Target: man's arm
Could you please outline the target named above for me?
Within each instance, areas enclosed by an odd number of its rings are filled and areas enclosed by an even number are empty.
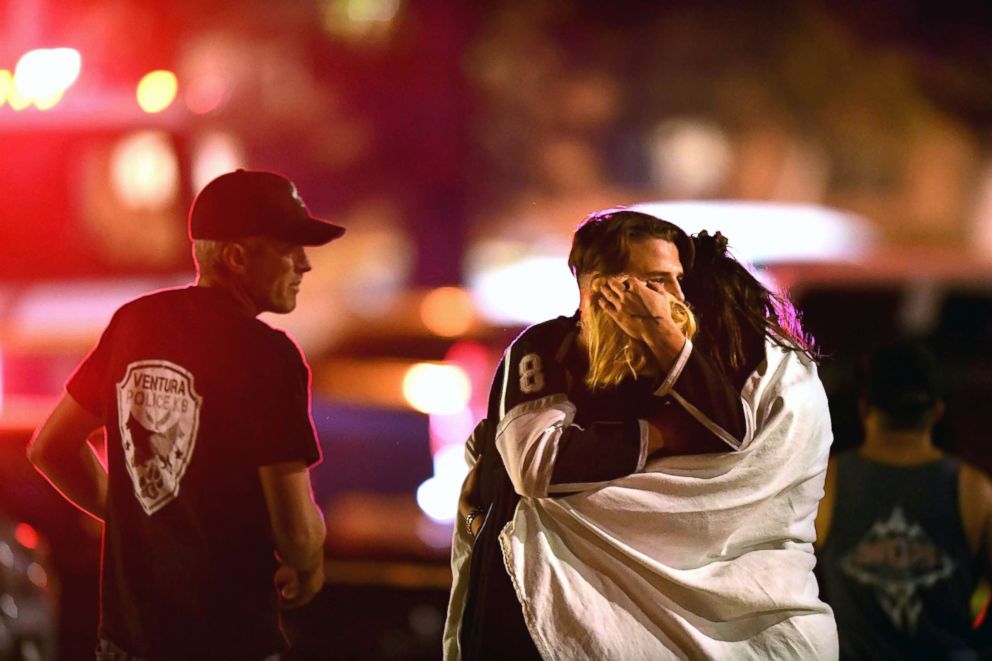
[[[583,428],[573,424],[576,409],[568,399],[558,359],[562,353],[557,343],[541,336],[543,325],[527,331],[507,350],[495,377],[490,404],[490,416],[499,422],[496,435],[497,445],[508,474],[518,495],[534,497],[558,496],[596,488],[608,482],[641,471],[649,456],[659,452],[667,454],[690,454],[725,451],[745,445],[752,433],[740,394],[728,378],[682,337],[674,359],[667,363],[653,411],[644,411],[643,418],[593,424]],[[664,295],[643,285],[636,290],[654,303],[669,305]],[[655,321],[636,318],[632,320],[625,332],[644,332]],[[678,406],[664,406],[670,400]]]
[[[815,522],[816,538],[814,545],[816,549],[821,549],[826,542],[830,529],[834,513],[836,498],[837,470],[837,462],[835,457],[830,457],[828,464],[824,486],[824,495],[820,501]]]
[[[655,394],[656,403],[653,414],[648,416],[649,421],[659,426],[667,438],[665,448],[668,454],[697,454],[740,449],[749,443],[754,431],[740,391],[727,374],[718,368],[712,360],[687,340],[676,362],[666,375]],[[678,408],[678,413],[665,409]],[[677,407],[665,406],[673,402]]]
[[[738,449],[747,444],[753,432],[749,427],[744,405],[737,385],[707,357],[696,351],[672,318],[670,300],[660,285],[631,278],[622,287],[619,278],[609,278],[603,288],[602,308],[629,336],[646,344],[664,378],[656,393],[659,397],[670,396],[695,422],[693,430],[688,434],[680,422],[676,429],[669,428],[666,432],[673,437],[666,445],[668,454],[689,454],[725,451],[729,448]],[[663,422],[651,420],[663,426]]]
[[[283,566],[275,577],[285,607],[290,608],[302,605],[310,601],[323,585],[324,542],[326,530],[322,514],[314,501],[308,469],[304,462],[287,462],[259,467],[258,471],[267,505],[278,557]]]
[[[75,401],[70,395],[66,394],[58,403],[47,419],[35,433],[27,449],[28,459],[43,476],[69,501],[88,514],[102,521],[105,517],[108,485],[106,469],[87,440],[90,433],[102,426],[102,421]]]
[[[979,559],[983,577],[992,582],[992,481],[982,471],[962,462],[959,477],[959,505],[963,526],[970,549],[974,556]]]
[[[481,454],[490,437],[491,431],[491,422],[484,417],[477,425],[467,440],[465,446],[465,458],[469,467],[460,492],[458,504],[458,513],[461,520],[455,525],[463,525],[469,515],[474,513],[469,531],[474,538],[484,521],[485,504],[482,497],[479,475]]]

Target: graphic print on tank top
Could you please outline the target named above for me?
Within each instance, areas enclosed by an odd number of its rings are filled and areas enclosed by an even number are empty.
[[[135,496],[148,516],[155,513],[178,495],[182,478],[192,456],[197,435],[202,398],[195,392],[193,375],[180,365],[164,360],[143,360],[129,363],[123,379],[117,384],[117,406],[121,440],[127,469],[133,483]]]
[[[856,581],[873,589],[876,600],[896,629],[912,636],[923,608],[920,592],[951,576],[957,568],[953,560],[933,541],[924,528],[917,523],[909,521],[901,508],[896,506],[886,521],[877,520],[860,541],[841,561],[842,571]]]

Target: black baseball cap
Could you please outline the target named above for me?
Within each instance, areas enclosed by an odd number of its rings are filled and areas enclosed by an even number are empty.
[[[272,172],[239,169],[215,178],[203,188],[193,201],[189,217],[189,234],[192,239],[231,240],[254,235],[263,235],[301,245],[323,245],[345,234],[345,228],[325,220],[313,217],[302,200],[294,184],[289,179]]]

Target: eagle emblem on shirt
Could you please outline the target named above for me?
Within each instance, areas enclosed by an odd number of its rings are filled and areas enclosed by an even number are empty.
[[[182,479],[192,457],[198,430],[202,399],[195,391],[193,375],[180,365],[164,360],[141,360],[129,364],[122,379],[116,386],[120,437],[127,470],[132,480],[135,496],[148,516],[155,513],[178,495]]]

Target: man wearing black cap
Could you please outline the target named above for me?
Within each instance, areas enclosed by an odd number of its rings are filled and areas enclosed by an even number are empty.
[[[832,458],[817,520],[817,545],[823,592],[836,615],[842,659],[917,658],[978,658],[969,604],[979,576],[989,577],[992,564],[992,484],[983,473],[933,446],[932,429],[944,411],[936,359],[920,344],[900,340],[873,351],[862,373],[861,415],[865,434],[864,443],[856,450]]]
[[[27,453],[40,472],[74,504],[105,523],[101,580],[100,658],[218,658],[261,659],[281,653],[286,643],[279,627],[278,608],[299,606],[309,601],[323,584],[323,518],[313,499],[308,470],[321,456],[309,412],[309,369],[293,340],[255,318],[264,311],[287,313],[294,309],[303,275],[311,269],[303,246],[322,245],[343,235],[344,228],[311,216],[291,181],[269,172],[239,170],[214,179],[196,196],[188,224],[198,275],[195,285],[152,293],[122,306],[114,315],[99,342],[67,382],[67,392],[34,437]],[[106,428],[106,469],[86,441],[91,431]]]

